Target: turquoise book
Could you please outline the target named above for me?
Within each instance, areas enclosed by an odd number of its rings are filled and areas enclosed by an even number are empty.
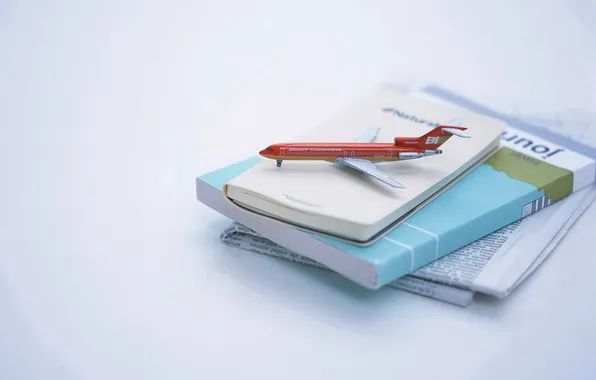
[[[209,207],[257,232],[269,240],[295,253],[309,258],[369,289],[377,289],[495,231],[544,208],[593,183],[596,175],[596,163],[591,152],[564,140],[558,140],[529,132],[523,125],[514,127],[510,123],[501,136],[501,144],[496,152],[402,223],[391,229],[373,244],[365,246],[354,244],[328,236],[300,229],[234,206],[221,192],[225,184],[262,162],[263,158],[256,156],[196,177],[197,200]],[[425,120],[423,115],[401,115],[395,115],[414,123]],[[469,104],[448,99],[450,104],[472,110]],[[474,112],[484,112],[476,108]]]

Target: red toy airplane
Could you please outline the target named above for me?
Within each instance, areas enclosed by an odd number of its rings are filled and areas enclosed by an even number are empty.
[[[395,137],[393,143],[373,143],[380,129],[376,128],[369,130],[354,142],[334,143],[314,143],[310,142],[298,143],[283,143],[271,145],[259,152],[261,156],[277,161],[277,167],[281,166],[283,160],[321,160],[339,163],[358,170],[394,187],[403,188],[402,184],[387,175],[377,168],[373,162],[406,160],[441,154],[443,150],[437,149],[453,135],[466,138],[471,137],[463,132],[467,128],[459,126],[460,122],[456,120],[444,125],[440,125],[424,135],[417,137]]]

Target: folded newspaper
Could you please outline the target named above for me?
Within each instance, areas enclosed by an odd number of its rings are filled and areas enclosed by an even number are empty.
[[[554,249],[574,223],[590,205],[596,196],[596,186],[592,185],[536,213],[518,221],[482,238],[391,283],[392,287],[461,306],[467,306],[471,304],[477,292],[500,298],[506,297],[524,281],[544,260]],[[307,257],[295,253],[264,238],[257,232],[235,222],[219,236],[224,244],[249,251],[293,261],[302,264],[327,270],[325,266]],[[585,141],[587,122],[579,124],[557,120],[557,126],[563,125],[568,138],[579,141],[583,134],[582,143],[591,147],[596,147],[596,141]],[[452,99],[435,92],[437,99],[449,102]],[[573,133],[578,127],[583,129],[581,134]]]

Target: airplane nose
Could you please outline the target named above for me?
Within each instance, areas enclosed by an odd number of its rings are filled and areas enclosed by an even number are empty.
[[[260,155],[264,157],[267,157],[267,153],[266,149],[264,149],[260,151],[259,154]]]

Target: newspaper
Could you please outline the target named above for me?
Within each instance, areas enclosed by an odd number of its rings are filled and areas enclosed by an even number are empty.
[[[509,225],[470,244],[393,282],[388,286],[464,307],[471,304],[477,292],[500,298],[506,297],[526,279],[554,249],[572,225],[596,197],[596,186],[582,190],[534,214]],[[236,222],[220,234],[221,241],[226,245],[253,252],[283,259],[329,271],[327,267],[309,258],[290,251],[263,237],[259,233]]]

